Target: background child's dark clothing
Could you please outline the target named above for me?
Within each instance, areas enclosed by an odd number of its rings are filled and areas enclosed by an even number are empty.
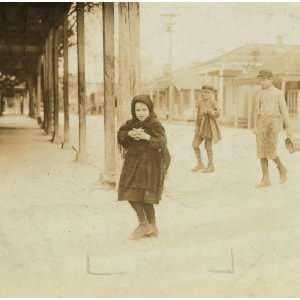
[[[216,100],[212,99],[206,100],[202,99],[198,102],[197,111],[197,115],[195,133],[194,139],[196,144],[198,139],[212,139],[213,142],[218,142],[221,138],[221,134],[219,126],[216,120],[219,116],[219,112]]]

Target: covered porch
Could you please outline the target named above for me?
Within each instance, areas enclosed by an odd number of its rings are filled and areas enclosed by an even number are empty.
[[[248,71],[261,65],[257,63],[242,62],[234,63],[235,62],[221,63],[208,62],[203,65],[186,68],[160,78],[144,89],[152,94],[161,118],[170,120],[183,121],[191,121],[195,120],[195,106],[202,85],[208,84],[213,86],[217,92],[217,96],[221,112],[220,122],[226,125],[234,126],[235,108],[234,100],[235,86],[235,79],[239,78]]]
[[[86,51],[85,34],[85,23],[86,13],[93,4],[77,3],[2,3],[0,7],[1,11],[0,19],[1,27],[6,29],[1,31],[0,48],[0,114],[5,116],[11,112],[10,103],[15,102],[17,107],[14,112],[21,115],[26,113],[30,118],[35,119],[53,143],[59,145],[64,149],[73,148],[76,152],[76,160],[80,162],[88,161],[86,119],[87,105],[85,71],[86,73],[85,56]],[[115,184],[119,158],[116,152],[115,138],[117,129],[130,115],[130,102],[133,96],[139,92],[140,84],[139,47],[139,3],[128,3],[102,3],[102,19],[98,26],[102,26],[103,44],[104,86],[104,115],[105,133],[103,171],[100,175],[101,181],[111,184]],[[70,142],[69,83],[69,57],[70,35],[75,35],[77,51],[78,86],[78,142],[75,146]],[[63,67],[62,86],[60,82],[59,64]],[[115,75],[116,69],[116,59],[118,59],[118,79]],[[62,112],[63,118],[59,117]]]

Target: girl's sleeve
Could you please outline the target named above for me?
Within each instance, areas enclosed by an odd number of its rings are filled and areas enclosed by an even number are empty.
[[[128,134],[129,130],[126,127],[126,125],[122,125],[124,126],[121,126],[118,132],[118,134],[117,136],[119,144],[121,144],[124,148],[128,147],[131,141],[130,135],[129,137]]]
[[[158,149],[165,145],[167,141],[166,137],[165,130],[162,125],[158,125],[160,126],[157,126],[151,135],[151,137],[149,141],[149,147],[154,149]]]

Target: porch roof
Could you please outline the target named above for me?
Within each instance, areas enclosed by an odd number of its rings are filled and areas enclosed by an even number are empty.
[[[285,53],[280,56],[275,58],[271,58],[265,61],[261,68],[268,69],[272,70],[272,71],[275,76],[275,81],[279,82],[283,80],[290,81],[300,81],[300,47],[296,47]],[[255,68],[250,71],[234,79],[235,84],[258,84],[257,74],[259,69]]]
[[[39,56],[41,55],[47,35],[49,31],[63,15],[66,10],[70,7],[71,3],[8,3],[0,3],[0,72],[3,74],[8,74],[16,76],[18,80],[22,81],[29,75],[36,72]]]

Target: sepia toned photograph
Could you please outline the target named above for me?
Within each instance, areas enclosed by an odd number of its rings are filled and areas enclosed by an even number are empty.
[[[0,297],[61,298],[200,298],[204,297],[225,298],[300,297],[300,2],[0,2]]]

